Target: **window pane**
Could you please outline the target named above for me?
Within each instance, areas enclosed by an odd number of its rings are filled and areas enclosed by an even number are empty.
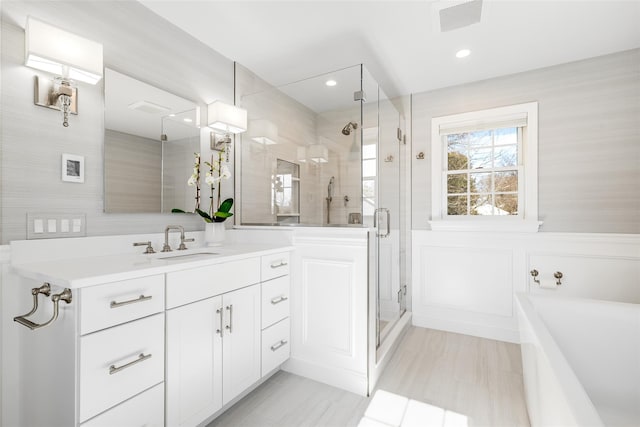
[[[492,196],[488,194],[482,194],[478,195],[471,195],[471,215],[493,215],[493,211]]]
[[[369,145],[364,145],[362,148],[362,155],[363,159],[372,159],[376,158],[376,145],[374,144],[367,144]]]
[[[470,193],[488,193],[492,191],[491,180],[491,172],[484,172],[480,173],[470,173]]]
[[[495,172],[495,192],[518,192],[518,171],[506,171],[504,172]]]
[[[495,196],[496,200],[496,207],[501,215],[518,215],[518,201],[517,194],[500,194]]]
[[[362,183],[363,193],[363,197],[373,199],[375,196],[375,181],[371,180],[364,180]]]
[[[491,148],[487,149],[483,149],[471,150],[469,153],[470,169],[492,168],[493,153]]]
[[[468,161],[466,155],[462,153],[458,152],[448,152],[448,171],[459,170],[463,170],[468,168]]]
[[[499,129],[495,129],[494,138],[494,144],[498,145],[517,144],[518,134],[518,128],[503,128]]]
[[[468,176],[465,172],[464,174],[451,174],[447,176],[447,191],[449,194],[453,194],[466,193],[467,191]]]
[[[462,153],[466,152],[467,147],[469,143],[469,133],[461,133],[455,134],[447,135],[445,141],[447,145],[447,152],[457,152]]]
[[[471,132],[470,135],[469,142],[471,147],[484,147],[492,145],[491,130],[487,130],[485,131],[479,131]]]
[[[373,160],[363,160],[362,165],[363,169],[362,172],[364,177],[371,177],[376,176],[376,161],[375,159]]]
[[[516,166],[518,160],[517,149],[517,145],[510,145],[497,147],[496,146],[494,156],[495,158],[494,163],[494,167],[507,167]]]
[[[447,210],[447,215],[467,215],[467,198],[466,194],[461,196],[448,196],[447,201],[448,201]]]

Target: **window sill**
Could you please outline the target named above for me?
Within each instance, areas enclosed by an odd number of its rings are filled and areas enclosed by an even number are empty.
[[[544,223],[542,221],[526,220],[502,221],[484,220],[479,218],[478,220],[432,220],[428,221],[432,231],[469,231],[486,232],[490,231],[501,232],[510,232],[535,233],[539,231],[539,227]]]

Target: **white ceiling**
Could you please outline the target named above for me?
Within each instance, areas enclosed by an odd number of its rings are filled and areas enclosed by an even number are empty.
[[[272,84],[279,85],[361,63],[365,64],[390,96],[420,92],[573,61],[640,47],[640,0],[606,1],[484,0],[481,23],[444,33],[438,31],[437,9],[442,7],[442,1],[289,1],[141,0],[142,4],[227,57],[244,65]],[[455,59],[455,52],[462,48],[471,48],[472,54],[464,60]]]

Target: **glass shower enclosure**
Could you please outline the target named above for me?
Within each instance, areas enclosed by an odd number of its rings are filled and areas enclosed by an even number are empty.
[[[242,197],[235,211],[237,225],[272,226],[354,227],[370,229],[369,287],[375,309],[368,315],[375,316],[375,345],[379,346],[406,309],[405,304],[406,288],[402,285],[404,248],[407,223],[402,206],[406,184],[402,167],[404,120],[397,107],[362,64],[276,87],[270,86],[249,72],[236,72],[237,104],[249,112],[248,128],[239,145],[241,169],[237,183]]]

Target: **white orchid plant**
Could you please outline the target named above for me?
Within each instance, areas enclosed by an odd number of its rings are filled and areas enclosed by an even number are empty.
[[[207,223],[222,222],[233,215],[230,211],[233,205],[233,199],[229,198],[221,201],[221,186],[223,180],[228,180],[232,175],[229,166],[223,163],[222,153],[219,154],[216,161],[213,154],[210,162],[205,160],[204,164],[210,168],[205,175],[205,182],[210,188],[210,203],[208,212],[200,210],[200,189],[199,185],[200,177],[200,153],[194,153],[195,161],[192,174],[186,183],[190,186],[196,186],[196,202],[195,213],[198,213]],[[214,194],[217,189],[217,209],[214,209]],[[172,212],[181,213],[185,212],[178,209],[173,209]]]

